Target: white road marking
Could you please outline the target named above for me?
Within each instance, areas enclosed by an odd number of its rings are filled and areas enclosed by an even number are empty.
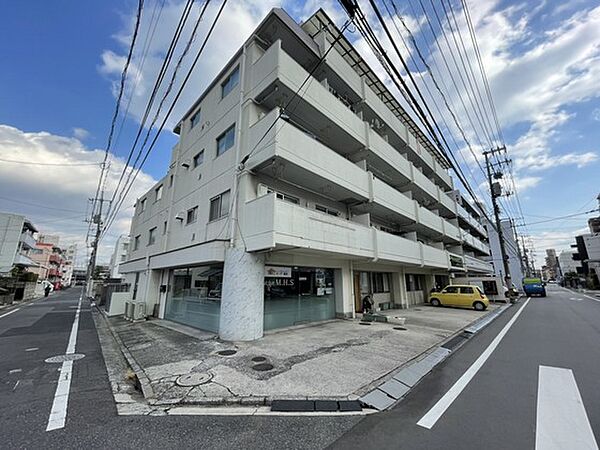
[[[14,391],[16,389],[20,382],[20,380],[17,380],[17,381],[14,386],[12,390]]]
[[[9,374],[19,373],[22,372],[22,369],[18,368],[20,369],[13,369],[9,371]]]
[[[72,375],[73,361],[63,361],[60,371],[59,379],[55,395],[47,426],[46,431],[51,431],[57,429],[64,428],[66,420],[68,401]],[[66,352],[66,354],[73,354],[75,350],[81,307],[82,297],[80,296],[77,309],[72,327]]]
[[[6,317],[7,316],[15,312],[16,312],[22,308],[19,308],[21,307],[17,308],[2,315],[0,315],[0,318]]]
[[[539,365],[536,428],[536,450],[582,449],[599,450],[580,395],[575,378],[571,369],[543,366]]]
[[[530,296],[523,305],[515,314],[494,339],[484,351],[477,359],[434,406],[417,422],[417,425],[428,429],[432,428],[443,414],[447,410],[477,373],[493,352],[528,304],[531,298]]]
[[[39,349],[38,347],[37,347],[31,347],[33,348],[28,348],[24,351],[29,352],[40,350]]]

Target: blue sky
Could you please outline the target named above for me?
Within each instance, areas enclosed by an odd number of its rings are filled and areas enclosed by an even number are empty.
[[[600,189],[600,99],[600,7],[596,1],[542,1],[532,7],[530,1],[490,1],[468,1],[498,113],[514,167],[526,222],[544,220],[540,216],[556,216],[593,208]],[[127,50],[137,1],[107,1],[99,2],[60,1],[35,3],[7,2],[2,6],[5,19],[0,30],[0,56],[4,64],[0,74],[0,159],[27,160],[55,164],[86,164],[101,161],[115,101],[115,88]],[[65,242],[81,242],[87,227],[81,221],[85,215],[87,198],[93,195],[97,166],[43,166],[20,165],[0,161],[0,209],[27,214],[45,231],[61,233]],[[120,116],[117,127],[122,129],[113,151],[120,158],[128,152],[152,82],[181,10],[182,1],[146,0],[139,39],[122,108],[130,101],[127,117]],[[231,0],[208,48],[168,125],[172,127],[271,7],[283,2]],[[540,255],[545,247],[567,248],[574,233],[586,227],[584,217],[528,227]],[[175,138],[167,129],[145,167],[127,205],[165,173]],[[297,20],[303,20],[319,7],[324,7],[339,26],[345,18],[334,0],[296,2],[284,1],[282,6]],[[428,33],[422,14],[415,17],[403,1],[402,12],[419,43],[424,43]],[[125,210],[104,243],[101,256],[106,261],[116,235],[127,232],[130,210]],[[348,36],[381,76],[385,75],[356,33]],[[483,185],[483,177],[463,147],[464,159],[472,164],[474,179],[468,180],[474,185]],[[125,161],[115,157],[109,187],[114,184]],[[424,49],[429,60],[441,63],[440,54],[433,48]],[[160,13],[159,26],[152,31],[151,17]],[[148,44],[147,56],[141,66],[143,43]],[[417,78],[428,83],[427,75],[416,73]],[[454,103],[458,100],[449,92],[448,97]],[[514,201],[505,208],[517,209]],[[465,114],[457,110],[462,123]]]

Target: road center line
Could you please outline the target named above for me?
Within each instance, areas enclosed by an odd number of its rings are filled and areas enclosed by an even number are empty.
[[[429,429],[431,429],[473,378],[477,373],[493,352],[523,311],[531,299],[529,297],[521,308],[515,314],[494,339],[484,351],[436,404],[417,422],[417,425]]]
[[[64,428],[67,414],[67,409],[72,375],[73,361],[64,361],[61,366],[59,378],[47,426],[46,431],[51,431],[57,429]],[[73,354],[75,350],[82,300],[82,296],[80,296],[74,320],[72,326],[68,344],[66,354]]]
[[[597,450],[598,448],[575,378],[571,369],[543,366],[539,365],[536,423],[536,450],[560,449],[564,448]]]
[[[6,317],[7,316],[15,312],[16,312],[22,308],[19,308],[21,307],[17,308],[2,315],[0,315],[0,318]]]

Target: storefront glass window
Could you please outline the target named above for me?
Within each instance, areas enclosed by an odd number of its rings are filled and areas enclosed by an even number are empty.
[[[165,318],[171,320],[201,329],[217,333],[219,329],[220,307],[222,284],[222,266],[203,266],[190,268],[174,269],[171,274],[165,314]]]
[[[277,268],[283,270],[271,270],[267,265],[265,278],[264,329],[267,330],[311,322],[331,319],[335,317],[334,280],[334,271],[330,269],[306,268]]]

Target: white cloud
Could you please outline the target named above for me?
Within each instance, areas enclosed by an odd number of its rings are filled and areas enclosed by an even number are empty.
[[[548,249],[556,249],[558,254],[563,250],[571,250],[570,245],[575,243],[575,236],[589,232],[588,227],[582,227],[574,226],[571,230],[559,231],[551,231],[533,232],[531,236],[536,252],[536,265],[538,269],[544,264],[545,250]]]
[[[592,112],[592,119],[600,122],[600,108],[595,108]]]
[[[80,140],[84,140],[89,137],[90,133],[85,129],[83,128],[75,127],[71,130],[73,131],[73,136],[78,139]]]
[[[0,210],[23,214],[30,218],[42,233],[61,235],[63,243],[78,243],[80,256],[85,255],[85,237],[88,226],[85,222],[87,209],[88,199],[94,196],[104,151],[99,149],[89,149],[77,138],[54,135],[46,132],[26,132],[7,125],[0,125],[0,154],[2,158],[20,161],[34,162],[38,165],[0,162],[0,191],[3,197],[0,201]],[[129,224],[135,199],[149,189],[156,181],[150,176],[141,171],[126,200],[118,217],[103,243],[99,256],[99,261],[104,262],[108,261],[116,236],[129,232]],[[124,161],[119,158],[113,158],[110,173],[106,185],[108,192],[112,192],[116,187],[120,173],[124,166]]]

